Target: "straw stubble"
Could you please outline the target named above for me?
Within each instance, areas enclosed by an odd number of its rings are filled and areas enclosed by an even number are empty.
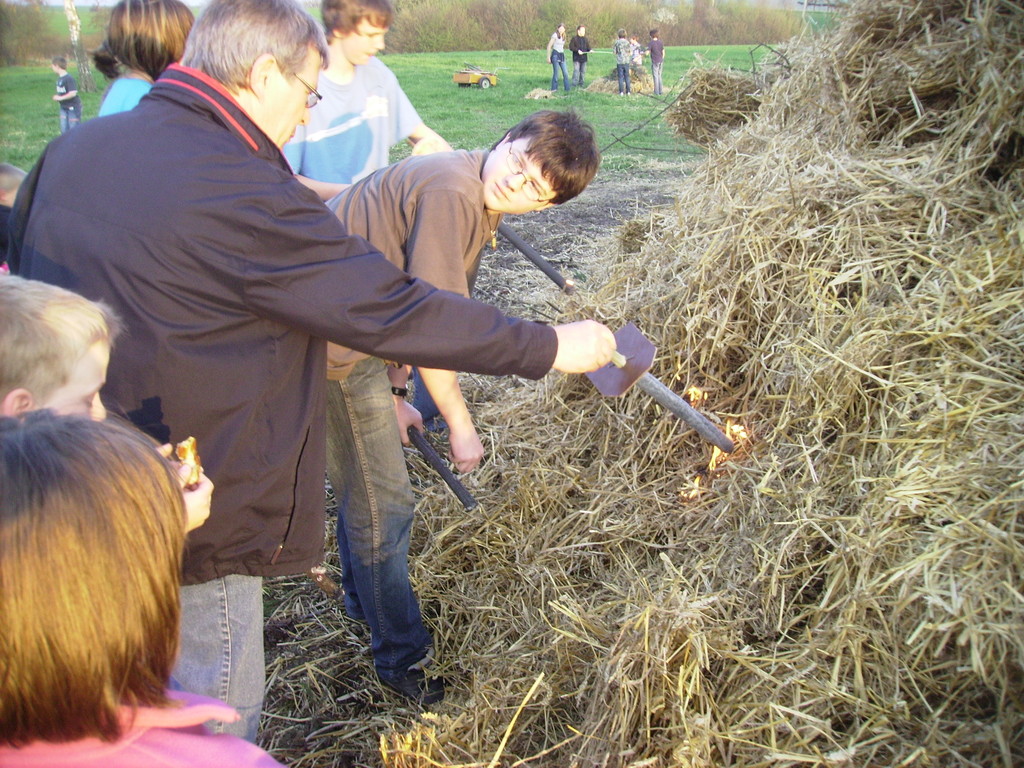
[[[742,423],[752,436],[693,500],[685,494],[708,461],[707,447],[640,393],[598,400],[583,377],[550,377],[526,388],[480,383],[476,417],[494,454],[468,481],[482,507],[467,514],[435,486],[425,486],[413,567],[416,589],[436,631],[440,671],[454,682],[447,702],[434,717],[393,721],[382,738],[387,766],[523,764],[553,766],[1015,765],[1024,762],[1022,478],[1024,474],[1024,169],[1024,10],[1010,1],[852,2],[836,32],[792,44],[790,76],[771,84],[744,125],[710,144],[708,157],[677,192],[675,206],[649,217],[636,250],[608,261],[605,288],[567,303],[565,317],[599,316],[615,328],[633,320],[659,349],[652,373],[680,393],[693,383],[707,390],[709,416]],[[318,694],[312,682],[274,712],[303,711]],[[348,661],[317,658],[315,645],[303,654],[344,680]],[[336,655],[366,654],[346,629]],[[294,765],[344,764],[298,759]]]

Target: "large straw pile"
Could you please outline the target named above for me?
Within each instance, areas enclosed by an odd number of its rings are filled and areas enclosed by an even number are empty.
[[[1024,764],[1024,488],[1024,10],[1009,0],[865,0],[853,3],[835,33],[789,50],[794,73],[773,87],[752,123],[718,143],[639,250],[610,266],[605,289],[569,308],[567,316],[599,315],[615,327],[633,319],[659,349],[653,373],[678,391],[693,383],[708,391],[707,412],[745,425],[752,438],[689,499],[694,477],[708,464],[708,448],[640,392],[602,401],[581,377],[549,377],[539,385],[480,382],[479,396],[493,399],[476,413],[495,454],[471,481],[482,507],[466,514],[439,487],[427,488],[413,575],[436,632],[441,670],[454,684],[445,706],[419,721],[396,722],[383,740],[385,766],[479,765],[594,766],[1010,766]]]

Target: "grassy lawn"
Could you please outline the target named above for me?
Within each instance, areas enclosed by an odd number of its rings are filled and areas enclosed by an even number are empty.
[[[35,161],[47,142],[59,134],[58,117],[59,106],[52,99],[55,89],[56,76],[48,66],[0,67],[0,104],[4,107],[0,111],[0,162],[8,162],[27,170]],[[80,93],[83,103],[83,111],[86,116],[95,116],[99,108],[101,93]],[[97,73],[97,87],[103,89],[104,78]],[[71,74],[76,75],[75,65],[71,62]]]
[[[679,93],[685,72],[699,60],[720,62],[726,66],[751,69],[751,46],[723,46],[711,48],[668,48],[663,76],[667,91],[661,98],[636,94],[627,100],[612,94],[560,90],[553,99],[524,99],[529,92],[550,87],[551,67],[547,64],[544,51],[500,51],[394,55],[383,58],[396,74],[424,121],[448,140],[455,148],[477,148],[491,145],[509,127],[538,108],[575,109],[594,125],[604,156],[605,170],[623,170],[635,167],[637,155],[648,149],[659,154],[692,153],[693,149],[673,136],[659,116]],[[484,90],[477,87],[461,88],[452,83],[452,74],[467,63],[498,73],[499,86]],[[588,61],[587,84],[614,73],[614,57],[607,53],[593,53]]]
[[[604,170],[627,170],[637,166],[639,156],[652,152],[669,158],[674,154],[690,154],[693,149],[674,137],[659,116],[679,92],[681,78],[696,61],[713,62],[750,70],[752,46],[720,46],[699,48],[679,47],[667,49],[664,73],[666,92],[660,99],[639,94],[627,99],[615,95],[582,91],[560,92],[556,98],[536,100],[523,98],[530,90],[549,88],[551,70],[542,51],[498,51],[384,55],[384,60],[393,70],[424,121],[457,148],[478,148],[490,146],[506,129],[531,112],[542,108],[574,108],[593,124],[605,155]],[[0,162],[9,162],[28,170],[47,142],[58,135],[57,105],[52,99],[55,77],[47,66],[0,68]],[[466,62],[497,72],[500,84],[490,89],[457,87],[451,75]],[[614,72],[614,58],[608,53],[594,53],[588,65],[588,83]],[[97,114],[105,81],[96,72],[98,93],[81,93],[86,120]],[[396,148],[392,159],[397,159],[407,152],[404,144]],[[762,47],[756,55],[769,53]]]

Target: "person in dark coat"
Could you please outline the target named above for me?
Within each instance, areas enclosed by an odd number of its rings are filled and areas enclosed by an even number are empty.
[[[572,86],[581,88],[585,87],[585,76],[588,58],[588,54],[591,50],[589,42],[586,36],[586,26],[581,24],[577,27],[576,34],[570,39],[569,48],[572,53],[573,66],[572,79]]]
[[[189,536],[184,563],[182,650],[173,678],[185,690],[226,700],[244,716],[235,733],[254,738],[263,700],[262,577],[301,574],[323,560],[324,520],[326,340],[377,356],[428,367],[539,378],[552,368],[568,372],[592,371],[609,361],[616,342],[608,328],[589,320],[555,327],[508,318],[491,307],[440,290],[397,269],[363,239],[348,235],[336,216],[294,177],[280,150],[320,98],[313,85],[328,55],[322,28],[293,0],[212,0],[193,27],[181,64],[169,67],[135,110],[93,120],[52,142],[25,181],[12,215],[10,266],[16,274],[60,285],[111,305],[127,331],[112,356],[103,397],[162,442],[195,436],[206,472],[216,485],[210,519]]]
[[[8,222],[12,208],[22,181],[26,175],[25,171],[13,165],[6,163],[0,163],[0,274],[6,273],[6,255],[8,239]]]

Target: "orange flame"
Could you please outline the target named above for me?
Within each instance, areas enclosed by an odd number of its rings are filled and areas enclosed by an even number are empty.
[[[710,486],[711,480],[721,474],[720,465],[726,461],[731,454],[726,453],[714,445],[707,467],[696,475],[691,484],[680,491],[681,497],[688,500],[696,499]],[[728,419],[726,423],[725,433],[733,442],[737,450],[742,444],[750,439],[749,433],[745,427]],[[687,392],[688,397],[694,389],[705,400],[707,395],[695,387],[691,387]]]
[[[686,390],[685,395],[688,399],[691,406],[696,407],[702,404],[706,401],[708,396],[706,392],[695,386],[691,386]]]

